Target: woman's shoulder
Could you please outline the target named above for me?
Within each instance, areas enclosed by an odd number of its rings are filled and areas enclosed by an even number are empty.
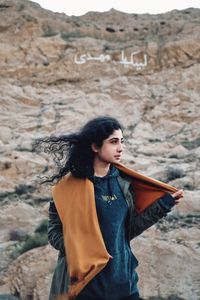
[[[121,181],[123,181],[131,183],[132,179],[131,176],[130,176],[122,171],[120,169],[119,172],[119,176],[118,176]]]
[[[64,187],[69,184],[70,181],[74,178],[71,173],[68,173],[52,186],[52,191],[53,193],[58,191]]]

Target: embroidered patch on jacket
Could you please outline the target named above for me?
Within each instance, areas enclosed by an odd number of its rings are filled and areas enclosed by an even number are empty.
[[[109,204],[112,204],[113,201],[117,200],[117,197],[114,193],[114,195],[110,196],[112,195],[102,195],[102,199]]]

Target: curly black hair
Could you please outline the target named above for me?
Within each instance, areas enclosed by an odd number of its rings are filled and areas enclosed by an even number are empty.
[[[71,172],[74,177],[81,178],[90,178],[94,175],[93,163],[94,157],[94,153],[91,147],[93,143],[98,147],[102,146],[104,140],[108,138],[112,134],[114,130],[121,129],[122,131],[122,127],[118,120],[112,117],[108,116],[101,116],[93,119],[87,122],[78,132],[67,135],[53,136],[37,139],[33,144],[35,149],[41,149],[45,152],[52,155],[55,163],[58,169],[57,173],[42,181],[42,183],[50,183],[54,184],[63,178],[67,174]]]

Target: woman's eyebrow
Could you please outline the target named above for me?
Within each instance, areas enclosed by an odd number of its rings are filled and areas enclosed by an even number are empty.
[[[123,141],[124,140],[123,136],[122,138],[114,137],[109,138],[111,139],[107,139],[111,141],[114,140],[119,140]]]

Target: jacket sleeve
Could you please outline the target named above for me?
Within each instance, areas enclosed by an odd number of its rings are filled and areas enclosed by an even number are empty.
[[[142,213],[138,214],[135,209],[133,212],[133,216],[131,218],[131,229],[130,227],[131,232],[130,235],[131,239],[141,234],[142,232],[150,227],[156,223],[160,219],[166,216],[167,214],[175,204],[175,200],[170,194],[166,194],[161,198],[159,199],[144,210]]]
[[[57,211],[53,200],[51,200],[49,206],[49,212],[48,231],[48,240],[51,245],[57,250],[59,250],[61,255],[64,255],[65,253],[64,249],[64,245],[63,230],[61,221]]]

